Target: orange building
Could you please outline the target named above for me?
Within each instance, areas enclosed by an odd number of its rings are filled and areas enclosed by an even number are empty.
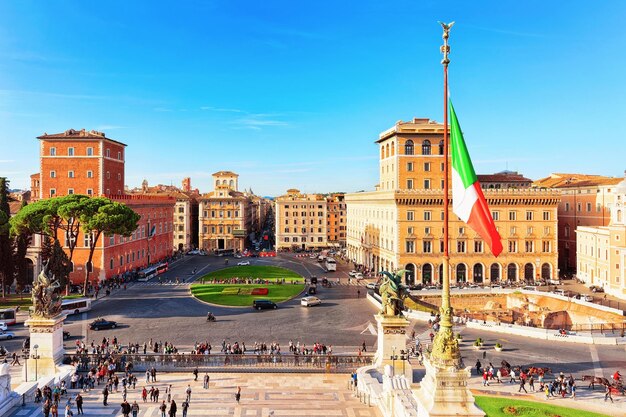
[[[577,236],[575,232],[578,227],[601,227],[609,225],[611,208],[615,203],[613,190],[617,184],[621,182],[623,178],[608,177],[597,175],[573,174],[556,173],[533,182],[533,187],[559,190],[561,199],[558,209],[558,223],[559,269],[563,275],[576,274],[577,256]]]
[[[327,239],[329,246],[345,247],[346,241],[346,231],[347,227],[346,218],[346,206],[344,194],[333,194],[327,198]]]
[[[92,196],[104,196],[112,200],[125,204],[141,216],[137,230],[130,237],[116,236],[101,236],[94,254],[90,277],[94,281],[107,279],[117,275],[143,268],[150,264],[163,260],[172,254],[173,242],[173,220],[175,199],[167,196],[138,196],[124,194],[125,144],[109,138],[102,132],[71,129],[61,133],[40,136],[40,173],[31,175],[31,198],[34,200],[72,194],[80,194]],[[74,283],[84,282],[89,250],[87,238],[80,232],[73,256],[73,271],[70,275],[70,280]],[[60,237],[62,246],[68,247],[67,237]]]

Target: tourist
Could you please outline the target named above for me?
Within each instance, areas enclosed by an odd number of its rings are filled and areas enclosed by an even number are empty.
[[[522,377],[520,377],[519,381],[519,388],[518,392],[521,392],[521,390],[524,390],[525,393],[529,393],[528,392],[525,387],[526,381],[526,379]]]
[[[105,386],[102,392],[103,396],[103,405],[106,406],[108,405],[107,401],[108,401],[109,390],[108,390],[107,386]]]
[[[198,377],[198,368],[196,368],[198,367],[194,368],[193,372],[192,372],[194,376],[194,381],[197,381]]]
[[[145,387],[145,385],[142,390],[142,399],[144,403],[147,402],[147,391]]]
[[[204,389],[208,389],[209,388],[209,384],[210,378],[208,374],[209,373],[205,373],[203,387]]]
[[[605,384],[605,394],[604,401],[606,402],[607,399],[610,399],[612,404],[614,402],[611,393],[611,388],[609,384]]]
[[[186,401],[189,402],[191,398],[192,389],[191,388],[189,384],[188,385],[186,391]]]
[[[187,417],[187,412],[189,407],[189,403],[188,401],[184,401],[181,406],[182,410],[182,417]],[[135,417],[134,415],[133,417]]]
[[[483,380],[483,386],[489,386],[488,378],[488,374],[487,370],[484,370],[482,378]]]
[[[125,400],[124,400],[121,405],[121,411],[123,415],[123,417],[129,417],[129,416],[131,409],[130,404]]]
[[[571,393],[571,398],[574,399],[576,398],[576,386],[575,382],[572,382],[570,387]]]
[[[50,400],[48,399],[46,399],[43,404],[42,407],[42,412],[44,417],[49,417],[50,411],[51,411],[51,407]]]
[[[482,365],[479,359],[478,359],[475,365],[477,375],[481,375],[481,369]]]
[[[516,375],[514,369],[511,369],[510,372],[510,383],[516,383]]]
[[[239,385],[237,388],[237,391],[235,395],[236,402],[239,404],[240,403],[241,393],[241,388]]]
[[[177,407],[176,401],[172,399],[170,406],[169,413],[169,417],[176,417]]]
[[[77,409],[77,414],[80,415],[84,414],[83,409],[83,399],[79,392],[75,397],[75,401]]]
[[[161,405],[160,405],[159,409],[161,412],[161,417],[167,417],[166,414],[167,407],[164,399]]]
[[[532,375],[531,374],[528,381],[530,389],[534,392],[535,391],[534,382],[534,376]]]
[[[138,415],[139,410],[139,406],[136,401],[134,401],[131,407],[132,416],[135,417],[139,416]]]

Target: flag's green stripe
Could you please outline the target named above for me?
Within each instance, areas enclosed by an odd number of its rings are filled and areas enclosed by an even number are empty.
[[[473,167],[470,158],[462,133],[460,126],[458,121],[451,101],[449,99],[450,123],[450,143],[452,166],[458,173],[466,189],[476,182],[477,178]]]

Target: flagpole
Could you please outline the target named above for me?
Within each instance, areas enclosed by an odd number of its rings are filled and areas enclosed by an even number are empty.
[[[457,366],[460,362],[460,353],[457,341],[453,333],[452,311],[450,296],[449,227],[449,140],[448,115],[448,70],[450,46],[448,44],[449,32],[454,22],[447,24],[440,22],[443,29],[443,36],[444,44],[440,49],[443,54],[443,58],[441,62],[443,66],[444,88],[444,130],[443,134],[444,148],[444,175],[443,206],[444,216],[443,239],[444,243],[443,256],[442,298],[440,312],[440,328],[433,342],[431,353],[431,359],[441,365],[448,366]]]

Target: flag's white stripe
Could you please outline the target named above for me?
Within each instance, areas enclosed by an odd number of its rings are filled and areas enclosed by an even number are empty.
[[[453,206],[453,212],[462,220],[466,223],[468,222],[472,209],[478,198],[476,191],[473,184],[466,189],[460,176],[456,170],[452,168],[451,172],[452,174]]]

